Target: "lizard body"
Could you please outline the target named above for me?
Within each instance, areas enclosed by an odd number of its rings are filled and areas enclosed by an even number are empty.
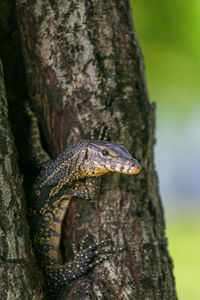
[[[72,262],[63,264],[60,252],[60,244],[62,225],[63,220],[71,199],[74,196],[89,199],[94,198],[96,192],[93,177],[102,175],[111,171],[129,174],[138,174],[141,168],[137,160],[131,157],[127,150],[124,146],[113,144],[106,141],[82,140],[68,148],[56,158],[47,162],[36,179],[28,205],[29,209],[28,217],[33,248],[36,259],[39,266],[42,270],[46,281],[47,289],[54,291],[64,285],[67,284],[75,278],[79,277],[86,271],[103,259],[94,261],[97,255],[109,253],[105,250],[100,248],[105,245],[105,240],[100,243],[81,250]]]

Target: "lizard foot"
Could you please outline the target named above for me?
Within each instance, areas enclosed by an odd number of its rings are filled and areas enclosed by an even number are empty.
[[[49,299],[53,299],[62,286],[64,286],[70,283],[81,276],[86,273],[95,266],[101,263],[106,260],[115,252],[124,250],[124,248],[118,248],[116,249],[111,245],[112,243],[110,239],[105,239],[98,243],[91,244],[89,247],[85,247],[88,236],[87,234],[82,241],[80,247],[78,248],[73,244],[74,259],[72,262],[61,265],[56,268],[49,267],[46,271],[46,290],[49,295]]]
[[[85,242],[87,235],[83,240],[78,251],[73,244],[74,257],[73,261],[57,267],[57,268],[48,267],[46,274],[46,281],[48,286],[53,286],[57,288],[70,283],[73,280],[78,278],[92,268],[98,264],[102,263],[104,260],[108,259],[109,256],[116,251],[113,247],[107,245],[112,241],[107,239],[95,244],[93,244],[86,248],[84,248]],[[100,255],[104,255],[100,257]]]

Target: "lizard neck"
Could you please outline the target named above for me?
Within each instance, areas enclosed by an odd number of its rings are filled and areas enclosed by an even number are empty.
[[[55,195],[54,191],[58,191],[65,185],[70,185],[74,180],[78,180],[84,177],[80,170],[80,167],[85,157],[86,153],[86,148],[88,141],[84,140],[79,142],[68,148],[61,154],[55,159],[50,161],[46,167],[42,170],[35,185],[35,189],[38,188],[42,188],[46,186],[51,186],[53,190],[51,196]]]

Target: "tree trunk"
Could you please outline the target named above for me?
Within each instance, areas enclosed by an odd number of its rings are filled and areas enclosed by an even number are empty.
[[[107,237],[111,238],[116,248],[125,247],[124,251],[115,253],[106,261],[62,290],[57,299],[176,299],[174,280],[172,272],[172,263],[167,251],[167,244],[164,232],[163,212],[157,186],[157,177],[154,169],[153,158],[154,130],[154,107],[149,101],[146,89],[141,52],[133,29],[128,1],[124,0],[80,1],[74,0],[44,1],[17,0],[17,10],[23,43],[24,59],[30,99],[35,109],[46,146],[51,156],[54,157],[75,141],[84,138],[104,138],[112,142],[125,145],[129,151],[142,165],[142,172],[136,176],[116,174],[105,175],[101,179],[101,191],[96,200],[90,201],[73,198],[66,217],[64,229],[65,235],[64,242],[66,259],[70,259],[71,243],[79,244],[84,234],[90,234],[96,243]]]
[[[33,275],[32,271],[34,267],[33,263],[30,259],[30,249],[28,241],[28,237],[27,222],[25,217],[24,194],[22,185],[23,179],[19,172],[16,158],[17,154],[15,148],[8,118],[8,108],[3,77],[3,69],[1,61],[0,62],[0,136],[0,190],[0,203],[1,207],[0,214],[0,230],[1,234],[0,247],[0,272],[1,276],[0,285],[0,299],[41,299],[41,288],[38,279]]]

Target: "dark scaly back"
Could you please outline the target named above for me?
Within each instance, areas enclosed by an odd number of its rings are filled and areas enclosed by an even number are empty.
[[[89,142],[88,140],[83,140],[78,142],[66,149],[55,159],[49,161],[42,170],[39,175],[34,185],[34,189],[41,188],[45,186],[56,186],[61,189],[63,185],[70,184],[72,181],[80,179],[79,171],[79,167],[80,167],[84,159],[85,159],[87,146]]]
[[[60,243],[62,223],[63,219],[72,196],[75,195],[74,187],[71,183],[79,179],[79,168],[83,161],[85,156],[88,142],[86,139],[82,141],[78,142],[67,149],[55,159],[48,161],[42,169],[34,184],[31,198],[29,202],[29,221],[31,225],[31,234],[33,243],[33,247],[36,258],[40,263],[40,267],[44,269],[50,266],[61,264],[61,259],[59,247]],[[72,186],[72,191],[68,189]],[[79,193],[79,188],[76,189]]]

